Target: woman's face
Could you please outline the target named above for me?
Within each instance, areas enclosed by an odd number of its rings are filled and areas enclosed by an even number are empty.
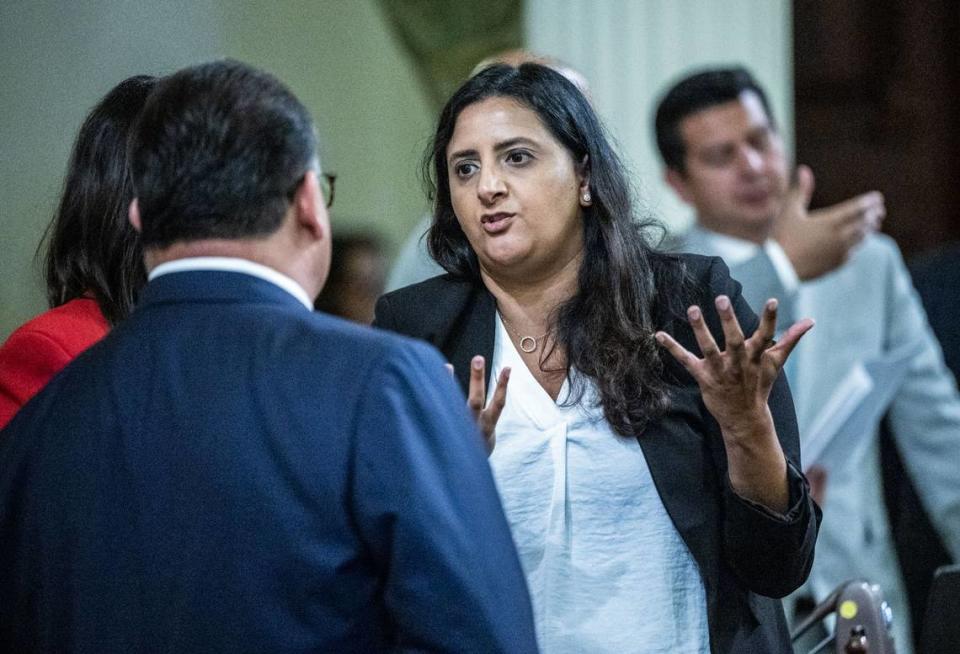
[[[589,183],[570,154],[552,135],[534,111],[509,98],[492,97],[468,106],[459,113],[446,153],[451,200],[457,219],[484,270],[496,277],[520,278],[530,281],[547,278],[579,258],[583,245],[581,201]]]

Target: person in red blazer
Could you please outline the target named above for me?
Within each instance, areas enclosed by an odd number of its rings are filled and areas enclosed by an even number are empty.
[[[118,84],[94,107],[82,125],[73,148],[58,209],[46,231],[45,278],[50,310],[19,327],[0,348],[0,429],[67,364],[106,334],[110,327],[126,317],[147,280],[138,237],[127,220],[127,209],[133,196],[126,150],[127,135],[157,80],[149,76],[134,76]]]

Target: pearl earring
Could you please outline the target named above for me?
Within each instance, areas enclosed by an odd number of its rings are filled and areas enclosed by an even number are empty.
[[[584,192],[582,196],[582,201],[585,203],[590,203],[591,201],[591,196],[589,192]]]

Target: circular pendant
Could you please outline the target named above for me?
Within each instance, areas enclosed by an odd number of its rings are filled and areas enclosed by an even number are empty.
[[[525,353],[530,353],[534,352],[537,348],[537,340],[534,338],[529,336],[521,337],[519,344],[521,350]]]

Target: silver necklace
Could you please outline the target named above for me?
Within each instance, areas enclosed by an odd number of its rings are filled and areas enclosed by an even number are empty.
[[[539,337],[535,337],[527,335],[525,336],[518,333],[512,327],[502,313],[498,312],[502,321],[508,332],[518,339],[518,344],[521,351],[528,354],[536,351],[543,340],[550,332],[549,330]]]

